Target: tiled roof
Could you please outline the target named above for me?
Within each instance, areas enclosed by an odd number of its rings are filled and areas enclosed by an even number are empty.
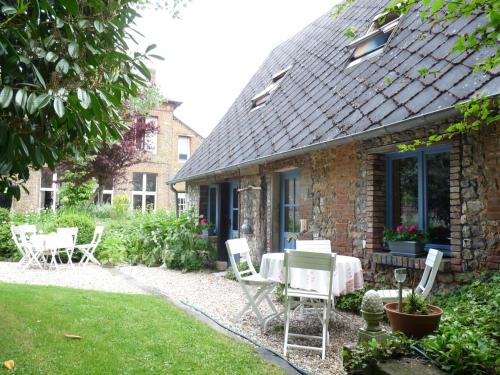
[[[255,160],[376,128],[449,107],[468,98],[478,91],[489,95],[498,94],[500,86],[500,76],[473,72],[474,64],[485,56],[485,51],[449,55],[457,34],[468,33],[484,21],[480,16],[456,20],[442,29],[431,30],[428,24],[421,24],[418,8],[403,18],[389,40],[382,54],[372,61],[365,61],[349,69],[345,68],[353,50],[347,46],[352,42],[343,32],[350,27],[355,27],[361,36],[368,29],[374,16],[388,3],[384,0],[358,0],[339,18],[333,19],[330,14],[325,14],[296,35],[273,50],[215,128],[175,177],[174,181],[186,180]],[[268,86],[274,74],[289,65],[293,65],[265,106],[251,111],[251,98]],[[422,77],[417,71],[423,68],[439,72]]]

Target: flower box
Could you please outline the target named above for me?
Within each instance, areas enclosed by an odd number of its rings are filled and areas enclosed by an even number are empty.
[[[409,257],[417,257],[425,255],[425,250],[424,252],[423,244],[415,241],[387,241],[390,250],[392,255],[406,256]]]

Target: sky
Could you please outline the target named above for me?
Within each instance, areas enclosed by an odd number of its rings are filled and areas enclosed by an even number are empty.
[[[144,11],[136,27],[144,36],[139,47],[143,49],[150,44],[157,44],[157,49],[153,52],[164,57],[164,61],[155,60],[153,66],[156,70],[156,82],[166,97],[184,103],[176,110],[175,115],[203,136],[207,136],[217,124],[255,72],[273,48],[289,38],[320,16],[331,9],[337,0],[192,0],[181,13],[181,19],[172,19],[166,11]]]

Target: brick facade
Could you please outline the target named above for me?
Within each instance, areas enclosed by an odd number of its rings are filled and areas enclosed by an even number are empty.
[[[133,172],[157,174],[156,185],[156,208],[175,211],[176,207],[175,193],[166,182],[172,179],[180,168],[184,165],[184,161],[179,161],[178,152],[178,137],[183,136],[189,137],[191,154],[197,149],[203,140],[201,136],[173,115],[175,110],[179,103],[165,101],[160,108],[151,111],[150,116],[158,119],[159,130],[157,136],[157,148],[156,153],[149,153],[146,161],[130,167],[127,173],[127,180],[114,186],[114,195],[125,194],[132,202],[132,176]],[[31,194],[23,194],[19,201],[13,200],[12,209],[19,212],[36,211],[40,206],[40,185],[41,171],[31,171],[30,178],[26,185]],[[174,186],[178,192],[185,192],[185,185],[181,183]]]
[[[253,169],[253,174],[244,173],[240,177],[240,223],[250,223],[254,232],[247,237],[256,259],[266,252],[278,251],[279,245],[279,173],[294,168],[299,168],[299,218],[308,220],[308,230],[299,236],[304,239],[330,239],[335,253],[361,257],[366,273],[366,279],[383,282],[394,266],[405,267],[421,270],[424,266],[424,260],[394,256],[382,251],[383,230],[386,224],[385,153],[397,151],[397,144],[404,143],[445,126],[438,126],[397,133],[314,152],[261,165]],[[486,268],[499,269],[500,262],[498,224],[500,212],[499,195],[499,126],[492,126],[479,132],[450,140],[450,220],[452,257],[443,261],[439,278],[443,282],[450,282],[460,278],[460,274],[467,271],[479,271]],[[188,182],[188,193],[193,194],[188,203],[195,206],[200,205],[199,187],[204,181]],[[210,183],[222,182],[229,177],[222,174]]]

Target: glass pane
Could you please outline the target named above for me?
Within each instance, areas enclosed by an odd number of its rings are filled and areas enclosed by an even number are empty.
[[[137,209],[142,210],[142,196],[140,195],[134,195],[133,198],[133,209]]]
[[[147,174],[146,177],[146,191],[151,192],[155,192],[156,190],[156,175],[154,174]]]
[[[110,194],[103,194],[103,203],[106,204],[111,204],[112,202],[112,195]]]
[[[53,173],[50,169],[46,168],[43,168],[42,170],[41,181],[41,187],[44,188],[52,188],[53,178]]]
[[[284,192],[285,204],[293,204],[295,203],[294,194],[294,187],[295,179],[288,179],[288,178],[284,180]]]
[[[295,211],[296,211],[294,207],[286,207],[284,208],[285,220],[285,232],[297,232],[296,227],[296,215]]]
[[[145,133],[144,140],[144,150],[152,152],[156,151],[157,139],[157,135],[156,131],[152,131],[154,132],[149,132]]]
[[[141,173],[133,173],[133,190],[136,191],[142,191],[143,189],[143,174]]]
[[[114,180],[110,179],[109,180],[105,182],[104,186],[104,190],[113,190],[113,181]]]
[[[216,188],[210,188],[209,191],[209,207],[210,213],[209,211],[208,219],[210,223],[215,225],[216,223],[216,212],[217,192]]]
[[[299,211],[297,207],[294,210],[294,223],[293,232],[298,233],[300,232],[300,222]]]
[[[356,59],[371,52],[372,52],[381,47],[386,43],[391,33],[380,33],[369,39],[363,42],[358,46],[356,48],[353,55],[353,59]]]
[[[393,175],[392,184],[393,182],[393,225],[396,226],[400,224],[408,226],[409,225],[418,224],[418,162],[416,156],[392,161]]]
[[[239,206],[238,199],[238,189],[236,188],[234,188],[232,194],[232,204],[233,208],[238,209],[238,204]]]
[[[155,208],[155,196],[150,195],[146,195],[146,199],[145,197],[146,203],[146,210],[154,210]]]
[[[233,231],[237,231],[239,227],[238,216],[238,210],[233,210],[232,213],[232,229]]]
[[[54,196],[54,193],[50,191],[42,191],[41,194],[41,208],[46,209],[52,209],[53,200]]]
[[[450,228],[450,176],[449,172],[450,166],[449,153],[440,153],[426,156],[427,176],[427,224],[430,243],[449,244]]]

